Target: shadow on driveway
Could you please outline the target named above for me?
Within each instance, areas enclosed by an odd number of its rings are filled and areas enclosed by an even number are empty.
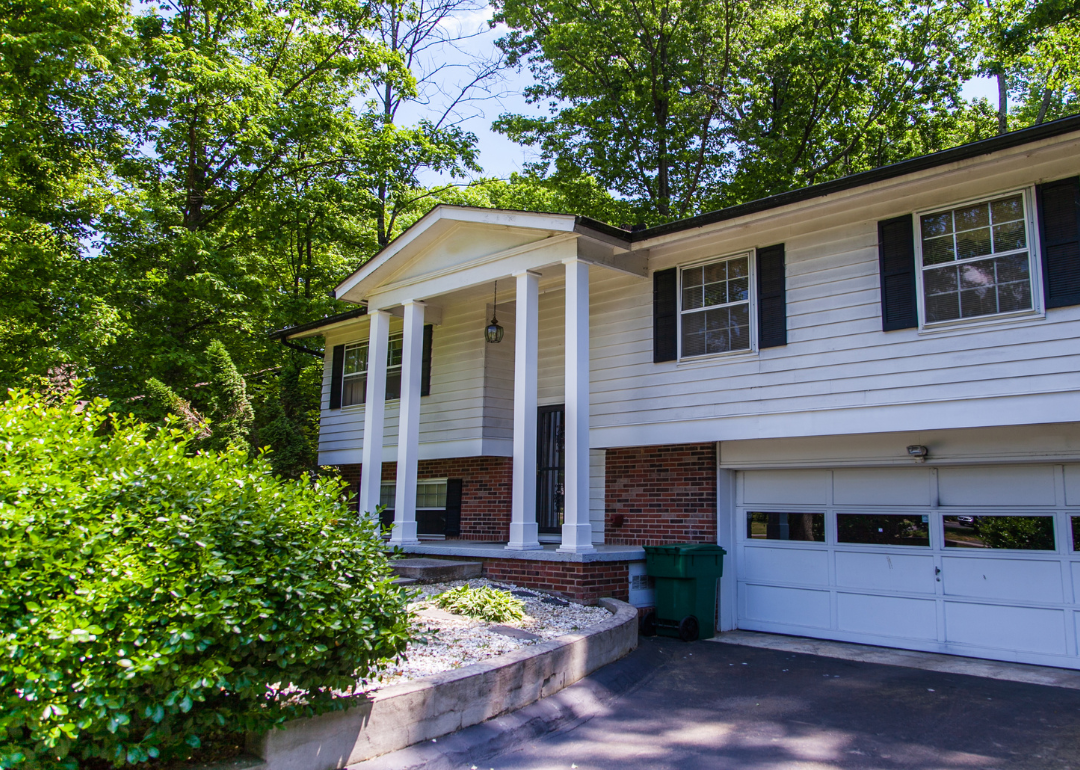
[[[609,693],[594,717],[523,742],[495,756],[470,758],[482,770],[545,770],[552,768],[639,770],[715,768],[757,770],[785,768],[911,768],[930,770],[949,768],[1047,768],[1080,770],[1080,691],[706,642],[687,644],[672,640],[644,639],[635,653],[598,671],[582,683]]]

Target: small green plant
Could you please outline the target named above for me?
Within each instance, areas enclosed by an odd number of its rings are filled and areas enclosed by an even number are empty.
[[[467,584],[440,594],[436,599],[436,603],[442,608],[454,613],[482,619],[491,622],[502,622],[522,620],[525,616],[524,603],[507,591],[484,586],[474,589]]]

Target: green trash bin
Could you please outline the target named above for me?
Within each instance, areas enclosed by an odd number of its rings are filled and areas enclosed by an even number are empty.
[[[644,546],[648,575],[653,578],[655,591],[655,610],[643,619],[642,632],[646,637],[656,634],[680,638],[685,641],[712,637],[715,633],[715,620],[717,605],[717,581],[722,576],[724,549],[714,544],[689,543],[657,546]]]

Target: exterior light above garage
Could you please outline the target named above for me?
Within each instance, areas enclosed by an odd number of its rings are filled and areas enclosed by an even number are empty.
[[[925,462],[928,455],[928,450],[926,446],[918,445],[911,445],[907,447],[908,454],[917,462]]]

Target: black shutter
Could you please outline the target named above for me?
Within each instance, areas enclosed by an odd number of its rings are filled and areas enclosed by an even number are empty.
[[[341,409],[344,367],[345,345],[338,345],[333,347],[329,404],[330,409]]]
[[[677,267],[654,272],[654,363],[677,360],[678,352],[678,326],[677,322],[678,310],[678,282]]]
[[[433,326],[429,324],[424,326],[423,333],[422,359],[421,372],[421,396],[430,396],[431,361]]]
[[[1045,306],[1051,308],[1080,304],[1080,178],[1073,177],[1040,185],[1036,189],[1040,230]]]
[[[882,325],[883,331],[889,331],[917,327],[917,318],[913,218],[908,215],[878,222],[878,240]]]
[[[757,250],[758,315],[759,349],[787,345],[786,305],[785,248],[783,243]]]
[[[461,510],[463,481],[459,479],[449,479],[447,483],[445,517],[445,536],[459,537],[461,533]]]

